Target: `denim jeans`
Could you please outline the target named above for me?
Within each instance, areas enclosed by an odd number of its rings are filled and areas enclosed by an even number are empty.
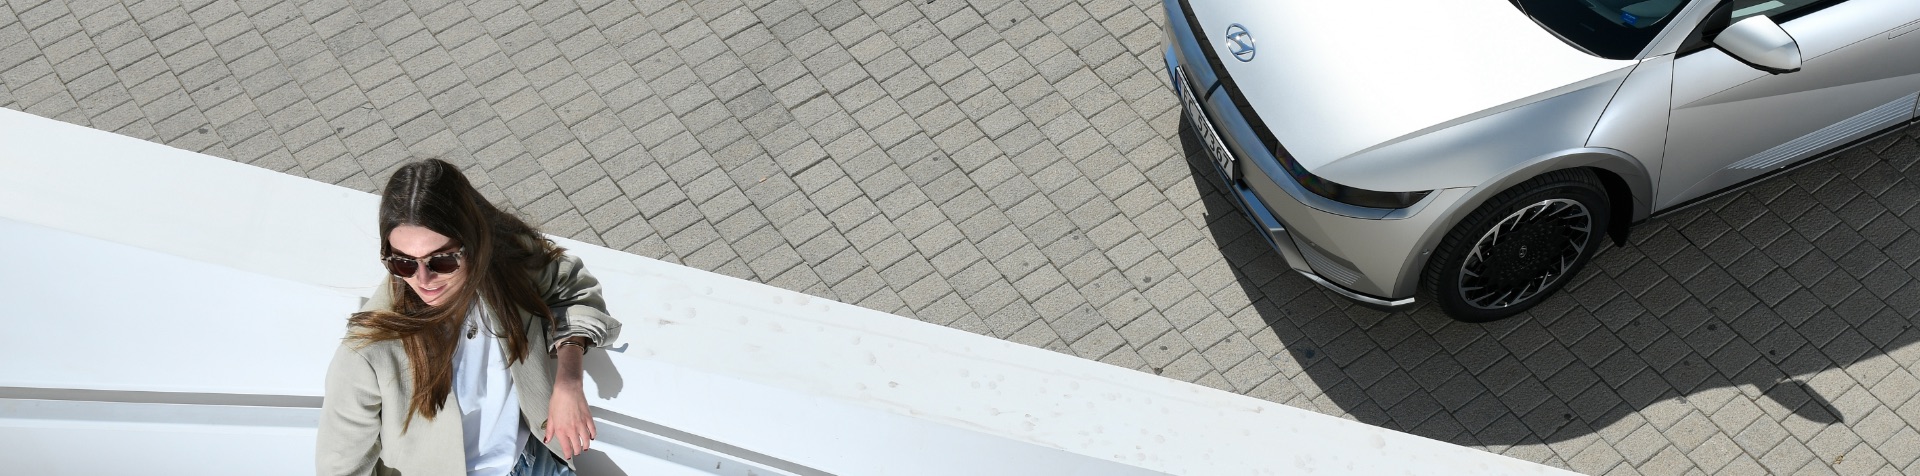
[[[527,442],[510,476],[576,476],[575,472],[562,460],[545,447],[535,436]]]

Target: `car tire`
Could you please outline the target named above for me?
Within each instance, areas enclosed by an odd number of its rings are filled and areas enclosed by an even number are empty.
[[[1424,269],[1423,290],[1448,316],[1463,322],[1490,322],[1521,313],[1550,297],[1580,271],[1603,244],[1611,215],[1610,204],[1605,187],[1590,169],[1563,169],[1538,176],[1504,191],[1477,208],[1447,234]]]

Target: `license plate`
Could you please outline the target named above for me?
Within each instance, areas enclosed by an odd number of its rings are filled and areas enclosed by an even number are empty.
[[[1176,88],[1184,110],[1184,116],[1199,136],[1212,161],[1230,183],[1235,177],[1235,157],[1224,145],[1217,132],[1205,115],[1204,110],[1190,87],[1184,72],[1176,69],[1177,84]]]

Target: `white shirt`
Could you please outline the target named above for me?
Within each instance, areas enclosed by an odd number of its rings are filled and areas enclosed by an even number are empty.
[[[517,395],[500,340],[491,329],[493,320],[487,307],[477,302],[468,313],[456,346],[454,362],[454,389],[461,412],[468,475],[508,475],[513,468],[530,433],[521,416]],[[469,329],[477,329],[469,339]]]

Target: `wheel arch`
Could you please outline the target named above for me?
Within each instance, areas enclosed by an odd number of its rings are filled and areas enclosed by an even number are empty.
[[[1434,250],[1451,230],[1481,205],[1500,193],[1533,178],[1556,170],[1586,168],[1598,176],[1609,197],[1610,219],[1608,234],[1618,244],[1624,244],[1631,224],[1645,219],[1650,214],[1653,190],[1653,178],[1640,161],[1620,150],[1589,147],[1565,150],[1520,164],[1467,191],[1465,196],[1443,210],[1432,226],[1428,227],[1405,263],[1394,291],[1394,296],[1414,296],[1420,287],[1425,268]]]
[[[1645,213],[1637,212],[1636,201],[1632,187],[1626,180],[1612,170],[1596,167],[1586,167],[1593,170],[1605,188],[1610,206],[1610,217],[1608,234],[1616,246],[1625,246],[1628,242],[1630,228],[1634,222],[1645,217]]]

